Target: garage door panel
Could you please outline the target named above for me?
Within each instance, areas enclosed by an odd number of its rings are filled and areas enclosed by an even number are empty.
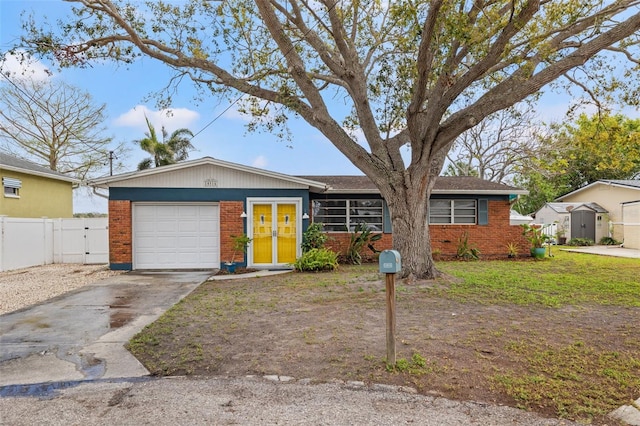
[[[193,232],[191,233],[197,232],[200,225],[200,222],[195,220],[191,220],[189,221],[182,221],[178,223],[178,228],[180,232]]]
[[[180,269],[219,268],[219,207],[214,204],[196,204],[183,203],[179,204],[134,204],[134,222],[133,226],[134,254],[134,269]]]
[[[144,218],[144,219],[140,221],[137,228],[137,233],[141,233],[145,232],[150,233],[154,232],[156,227],[154,222],[153,222],[148,218]]]
[[[213,235],[217,235],[218,227],[218,223],[217,221],[209,220],[205,220],[200,222],[200,228],[201,232],[205,232],[210,233]]]
[[[154,247],[156,243],[155,242],[155,238],[148,237],[146,238],[138,238],[136,242],[136,248],[139,249],[146,249]]]
[[[161,236],[156,239],[157,243],[157,248],[161,250],[162,251],[168,250],[170,251],[174,251],[174,249],[177,245],[177,238],[174,236],[167,237]]]
[[[212,239],[214,238],[202,241],[201,242],[200,247],[201,251],[205,251],[210,252],[215,251],[216,248],[217,250],[217,242],[216,244],[217,239]]]
[[[183,251],[188,252],[192,252],[196,253],[198,251],[194,247],[199,249],[199,240],[198,236],[188,237],[184,237],[182,236],[177,239],[176,245]]]
[[[156,231],[161,233],[164,232],[170,233],[172,234],[176,232],[176,226],[178,222],[174,220],[168,220],[164,218],[156,222]]]

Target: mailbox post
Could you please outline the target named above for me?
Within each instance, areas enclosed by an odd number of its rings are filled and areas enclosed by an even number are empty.
[[[395,327],[396,322],[395,315],[395,274],[401,271],[401,260],[400,253],[395,250],[385,250],[380,253],[379,262],[380,273],[385,273],[386,293],[386,335],[387,357],[387,364],[395,366],[396,362]]]

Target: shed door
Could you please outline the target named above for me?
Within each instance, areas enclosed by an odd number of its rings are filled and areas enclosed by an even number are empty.
[[[595,241],[595,212],[586,210],[571,211],[571,238],[587,238]]]
[[[208,269],[219,268],[220,264],[219,243],[219,205],[208,203],[135,203],[133,207],[133,269]]]

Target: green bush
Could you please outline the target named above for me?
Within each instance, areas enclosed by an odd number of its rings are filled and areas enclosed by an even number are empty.
[[[622,243],[610,237],[602,237],[599,242],[600,245],[618,245]]]
[[[372,231],[365,222],[360,222],[355,226],[354,230],[351,234],[349,246],[347,250],[346,257],[347,262],[358,265],[362,263],[362,259],[361,252],[365,245],[371,250],[373,254],[381,252],[374,247],[374,243],[382,238],[382,234],[380,233],[372,234]]]
[[[457,254],[456,254],[458,258],[466,260],[479,260],[480,251],[473,245],[468,241],[468,232],[464,232],[458,240]]]
[[[567,245],[572,246],[590,246],[594,245],[594,241],[590,239],[586,238],[572,238],[567,244]]]
[[[294,268],[298,271],[328,271],[336,269],[338,267],[337,254],[329,249],[323,248],[314,248],[303,253],[303,255],[295,261]]]
[[[311,223],[303,234],[303,241],[301,245],[302,251],[306,252],[312,249],[317,248],[315,249],[323,248],[328,238],[327,234],[323,232],[322,228],[323,224],[321,223]]]

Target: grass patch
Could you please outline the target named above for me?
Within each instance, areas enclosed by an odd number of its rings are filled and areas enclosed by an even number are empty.
[[[554,257],[535,262],[531,261],[513,262],[505,261],[457,262],[439,262],[438,266],[441,271],[460,279],[437,293],[441,296],[466,301],[489,304],[501,304],[538,305],[557,307],[574,304],[594,304],[634,307],[640,307],[640,281],[638,277],[640,262],[636,259],[627,259],[571,253],[555,250]]]
[[[492,377],[494,386],[510,395],[522,408],[533,409],[540,406],[553,407],[556,416],[574,419],[592,419],[598,416],[602,416],[621,405],[621,402],[631,403],[640,391],[640,354],[636,353],[599,350],[580,341],[560,348],[549,347],[539,342],[521,342],[512,343],[507,349],[523,368],[517,371],[510,371],[497,374]]]

